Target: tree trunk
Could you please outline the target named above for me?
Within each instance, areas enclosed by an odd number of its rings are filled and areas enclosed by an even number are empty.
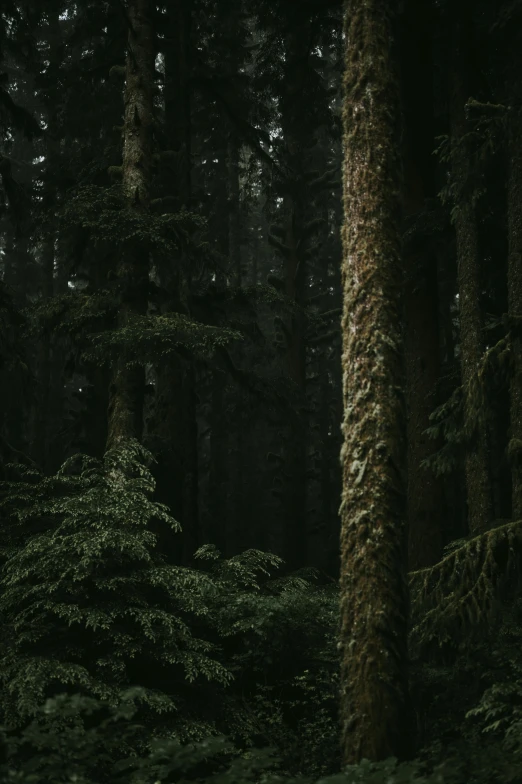
[[[46,333],[40,337],[37,375],[39,386],[35,413],[35,441],[37,460],[44,473],[54,471],[51,446],[53,438],[60,428],[60,419],[62,415],[63,378],[57,378],[53,371],[57,364],[57,360],[61,353],[59,348],[60,338],[55,334]],[[61,169],[60,140],[63,136],[63,128],[52,100],[53,96],[49,96],[46,102],[47,126],[45,140],[46,169],[44,180],[44,208],[51,214],[56,208],[57,196],[56,189],[53,185],[53,173]],[[58,244],[58,237],[54,218],[50,218],[48,233],[41,245],[40,267],[41,271],[41,297],[47,301],[57,294],[55,287],[56,248]],[[50,50],[52,59],[57,58],[58,63],[63,60],[64,45],[58,10],[50,14],[47,40]],[[53,381],[58,383],[58,387],[53,385]]]
[[[402,759],[410,754],[411,722],[407,672],[408,589],[406,579],[407,535],[405,501],[405,475],[406,461],[401,298],[403,282],[400,242],[400,100],[393,37],[394,4],[384,0],[347,0],[344,21],[345,38],[343,199],[344,203],[342,280],[343,300],[342,334],[343,418],[341,533],[341,705],[341,751],[344,764],[354,764],[364,758],[374,761],[394,755]]]
[[[411,275],[405,291],[406,311],[406,326],[405,343],[408,422],[407,426],[408,456],[408,473],[407,496],[409,539],[409,569],[413,570],[432,565],[440,559],[443,545],[442,510],[443,489],[441,479],[433,474],[433,470],[422,467],[422,461],[432,454],[437,447],[424,431],[431,425],[429,417],[438,403],[435,396],[439,374],[438,314],[436,275],[436,259],[425,252],[420,254],[410,254],[405,260]]]
[[[289,172],[283,204],[285,223],[284,243],[286,247],[285,264],[285,295],[301,309],[305,304],[308,260],[303,235],[305,215],[304,193],[306,188],[304,160],[307,130],[311,127],[304,122],[300,105],[305,87],[303,80],[307,68],[309,32],[309,23],[303,27],[289,30],[285,42],[285,87],[281,101],[281,121],[285,146],[286,160]],[[307,449],[304,405],[306,393],[306,368],[305,319],[302,311],[297,311],[287,319],[286,339],[286,368],[288,376],[293,382],[297,401],[290,412],[283,445],[285,460],[285,471],[288,477],[285,502],[285,529],[284,558],[289,569],[296,569],[305,562],[307,530],[306,521],[307,492],[306,471],[306,453]]]
[[[408,470],[407,497],[409,540],[408,562],[411,571],[436,563],[442,554],[443,489],[441,479],[422,466],[422,461],[433,453],[435,446],[424,431],[430,426],[429,416],[437,405],[436,389],[440,371],[437,272],[437,259],[433,247],[435,238],[420,238],[414,234],[403,248],[406,278],[405,295],[405,357],[406,361]],[[410,0],[406,8],[401,35],[401,79],[405,125],[404,142],[405,181],[403,194],[404,218],[410,221],[426,209],[426,198],[435,195],[433,163],[433,97],[432,22],[425,0]]]
[[[517,56],[510,73],[510,82],[512,93],[510,97],[510,122],[508,132],[508,172],[507,195],[508,229],[508,313],[510,319],[522,319],[522,152],[521,148],[522,120],[522,111],[521,107],[522,91],[520,84],[521,74]],[[511,343],[513,370],[510,385],[510,441],[508,450],[511,464],[512,490],[512,520],[522,519],[522,340],[520,336],[520,326],[512,329]]]
[[[185,564],[189,562],[199,543],[198,482],[198,455],[195,386],[195,370],[192,359],[177,354],[167,358],[156,374],[155,428],[162,441],[158,462],[158,498],[170,507],[171,513],[182,524],[182,533],[173,540],[170,531],[165,534],[171,541],[167,548],[174,560]],[[168,44],[165,50],[165,120],[168,145],[179,154],[176,170],[165,169],[167,176],[164,182],[166,192],[176,196],[176,209],[190,209],[191,185],[191,115],[189,83],[191,0],[177,0],[168,6]],[[176,258],[163,259],[158,269],[160,283],[167,296],[162,308],[163,313],[176,312],[191,316],[190,275],[184,250],[180,249]]]
[[[461,363],[461,378],[463,389],[465,418],[469,420],[468,441],[465,458],[465,468],[469,532],[474,536],[491,527],[493,512],[489,460],[488,434],[486,424],[475,417],[476,405],[475,397],[477,370],[483,352],[480,268],[478,224],[476,213],[469,190],[470,162],[469,152],[462,140],[467,128],[464,105],[469,98],[470,59],[473,53],[472,42],[471,13],[465,13],[462,7],[460,17],[454,20],[452,48],[454,58],[451,76],[452,82],[451,107],[452,159],[452,174],[459,194],[455,211],[455,227],[457,251]]]
[[[154,9],[151,0],[129,0],[127,13],[129,27],[124,98],[123,190],[127,210],[137,216],[148,213],[150,206],[150,195],[152,152],[153,88],[155,57],[155,46],[152,19]],[[122,356],[116,361],[113,371],[109,393],[107,449],[117,446],[120,442],[129,438],[141,439],[143,425],[144,367],[126,367],[126,357]],[[123,251],[118,264],[117,275],[120,285],[121,299],[117,323],[118,329],[125,329],[134,315],[146,314],[149,265],[149,254],[147,246],[134,238]]]
[[[228,205],[229,209],[228,220],[228,236],[229,262],[234,286],[241,287],[242,281],[241,256],[241,238],[240,231],[241,227],[240,212],[239,154],[240,152],[239,141],[236,134],[231,129],[228,141],[227,150],[228,185]]]

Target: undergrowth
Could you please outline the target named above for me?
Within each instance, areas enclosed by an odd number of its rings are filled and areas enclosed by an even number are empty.
[[[338,586],[320,586],[315,570],[303,569],[285,577],[276,576],[281,558],[252,549],[225,560],[210,543],[197,550],[194,569],[167,563],[149,523],[159,519],[176,531],[180,527],[164,506],[153,501],[154,483],[148,467],[153,457],[135,442],[107,453],[102,462],[80,455],[67,461],[55,475],[48,478],[20,465],[10,467],[14,477],[2,484],[1,510],[3,515],[0,585],[0,706],[7,744],[1,780],[21,784],[68,782],[79,784],[178,782],[342,784],[491,784],[522,781],[522,613],[516,601],[506,606],[496,629],[464,646],[455,643],[449,658],[415,659],[411,668],[412,697],[417,717],[419,758],[400,765],[393,759],[351,767],[341,773],[338,739]]]

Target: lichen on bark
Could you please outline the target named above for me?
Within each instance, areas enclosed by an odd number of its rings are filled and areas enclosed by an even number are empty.
[[[341,744],[344,763],[408,756],[410,711],[407,684],[407,617],[405,481],[406,456],[403,387],[400,213],[401,165],[399,151],[400,103],[393,37],[395,5],[384,0],[347,0],[344,21],[345,39],[343,204],[344,208],[342,278],[343,304],[342,330],[343,418],[341,533]]]

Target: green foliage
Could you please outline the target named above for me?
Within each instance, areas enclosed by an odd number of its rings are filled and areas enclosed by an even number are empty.
[[[2,570],[0,608],[4,633],[0,647],[0,690],[6,722],[16,726],[33,716],[38,706],[58,683],[113,703],[120,688],[136,683],[142,672],[146,676],[166,667],[175,683],[191,682],[200,677],[226,684],[233,675],[213,657],[215,646],[209,641],[193,636],[187,619],[209,612],[204,596],[212,591],[211,581],[204,573],[167,564],[155,548],[156,536],[148,526],[152,519],[178,531],[179,527],[164,505],[151,501],[155,483],[144,463],[152,456],[134,442],[107,452],[102,462],[80,455],[68,460],[54,477],[41,477],[19,465],[22,481],[5,483],[1,509],[9,513],[13,526],[4,550],[6,561]],[[159,690],[152,676],[144,693],[144,703],[152,715],[175,711],[179,706],[173,688],[169,693]],[[36,524],[41,531],[30,536],[23,532]]]
[[[313,784],[312,776],[285,777],[271,771],[278,761],[273,749],[254,750],[239,756],[232,746],[224,737],[208,738],[199,742],[182,745],[176,738],[155,739],[145,753],[138,755],[132,749],[132,742],[141,729],[136,720],[136,701],[141,695],[139,688],[120,693],[117,705],[108,707],[96,699],[62,694],[48,700],[28,726],[18,734],[10,733],[8,740],[8,762],[0,772],[3,780],[18,784],[53,784],[58,781],[74,784],[97,784],[108,783],[149,784],[175,781],[181,784],[196,781],[212,784]],[[350,765],[341,773],[319,779],[316,784],[409,784],[441,784],[454,779],[445,779],[441,768],[430,775],[422,775],[419,762],[398,763],[394,757],[375,764],[364,759],[359,765]]]
[[[145,728],[137,721],[138,705],[146,696],[141,688],[132,688],[118,693],[116,703],[109,705],[93,697],[61,694],[49,699],[35,712],[35,716],[23,730],[7,733],[8,763],[6,767],[9,782],[23,784],[39,781],[43,784],[59,781],[93,784],[120,781],[141,783],[167,780],[171,774],[184,774],[210,759],[228,757],[233,747],[222,738],[216,737],[182,747],[175,737],[152,740],[148,749],[140,755],[136,750],[136,741]]]
[[[146,243],[151,247],[171,255],[176,253],[182,245],[188,242],[190,233],[205,226],[205,220],[199,215],[182,211],[178,213],[150,214],[139,214],[127,208],[120,183],[107,188],[91,185],[79,187],[62,209],[60,215],[63,229],[79,226],[90,231],[91,239],[95,242],[108,242],[114,245],[121,245],[133,242]]]
[[[127,356],[129,364],[146,364],[157,361],[174,352],[181,345],[195,353],[207,355],[217,347],[225,345],[231,341],[242,339],[241,333],[235,330],[210,326],[195,321],[180,313],[169,313],[164,315],[144,316],[132,315],[124,327],[90,336],[94,347],[84,353],[85,359],[97,362],[102,362],[109,357]]]
[[[107,291],[99,290],[90,294],[79,291],[75,291],[47,299],[37,303],[25,311],[28,321],[26,336],[33,337],[50,331],[61,332],[77,336],[87,329],[98,326],[107,319],[115,316],[118,306],[117,294]]]
[[[477,784],[488,782],[499,784],[520,780],[521,770],[520,745],[520,647],[522,640],[522,619],[520,599],[508,603],[497,603],[494,624],[473,641],[467,641],[466,646],[452,656],[450,664],[432,664],[418,659],[413,665],[411,672],[411,692],[415,702],[420,733],[420,756],[430,769],[443,758],[447,761],[448,780]]]
[[[411,572],[409,576],[412,602],[412,628],[410,636],[410,651],[416,655],[430,656],[450,649],[454,651],[470,645],[481,634],[486,633],[498,623],[499,602],[520,588],[518,565],[522,548],[522,521],[510,522],[498,521],[496,526],[456,547],[434,566]]]
[[[486,165],[493,155],[500,149],[506,126],[506,108],[499,104],[482,103],[470,98],[464,108],[468,122],[468,131],[458,138],[452,138],[446,135],[437,137],[438,146],[434,152],[442,163],[451,165],[451,174],[448,178],[446,184],[439,193],[442,203],[451,205],[451,219],[453,223],[466,202],[474,208],[487,191],[484,185],[483,173]]]
[[[302,570],[281,578],[270,575],[282,562],[277,556],[251,549],[226,560],[212,544],[201,547],[195,555],[204,570],[168,566],[157,552],[150,520],[179,529],[165,507],[150,500],[155,485],[147,466],[152,456],[133,441],[97,460],[80,455],[72,458],[51,478],[17,465],[20,480],[4,483],[2,506],[7,522],[0,608],[5,634],[0,645],[0,695],[9,739],[9,780],[23,784],[62,780],[97,784],[103,782],[214,781],[218,784],[246,782],[310,784],[317,776],[322,784],[401,782],[464,784],[470,766],[458,758],[473,753],[471,744],[452,755],[450,766],[427,774],[419,761],[405,764],[364,762],[330,777],[339,768],[337,704],[338,681],[338,588],[315,585],[315,570]],[[448,635],[468,628],[449,621],[487,605],[489,593],[510,570],[502,560],[516,545],[516,531],[513,524],[453,550],[437,568],[414,573],[431,599],[428,607],[413,584],[414,611],[427,620],[438,641],[443,637],[431,610],[437,605],[446,619]],[[508,733],[513,746],[519,736],[519,675],[516,654],[519,638],[511,639],[511,653],[501,647],[515,677],[485,693],[479,707],[468,714]],[[514,769],[515,762],[489,755],[494,762],[471,781],[496,781],[497,772]],[[46,699],[65,688],[76,695]],[[437,749],[437,737],[430,739],[433,751]]]
[[[141,708],[143,721],[162,735],[175,732],[181,741],[199,741],[208,735],[226,731],[243,749],[268,742],[281,752],[285,769],[330,772],[337,757],[337,591],[314,586],[315,571],[309,570],[270,580],[270,572],[282,563],[278,557],[252,549],[225,560],[211,544],[200,548],[195,557],[207,571],[168,565],[155,548],[156,536],[150,528],[151,521],[179,530],[166,508],[150,499],[155,485],[147,466],[152,456],[134,442],[107,452],[102,462],[79,454],[68,460],[54,476],[46,477],[23,466],[12,466],[18,473],[18,481],[4,482],[1,506],[8,522],[4,531],[1,609],[4,633],[0,648],[0,693],[5,722],[18,728],[36,715],[44,700],[60,688],[98,698],[108,705],[116,705],[120,690],[135,684],[142,686]]]
[[[338,673],[337,629],[338,625],[338,587],[314,586],[316,570],[302,570],[284,577],[266,580],[259,585],[255,573],[267,574],[269,567],[281,564],[277,557],[251,550],[222,562],[215,547],[206,546],[198,551],[197,556],[211,561],[210,572],[218,589],[209,599],[208,623],[221,640],[225,664],[236,677],[226,693],[227,709],[220,729],[243,747],[249,748],[260,741],[276,748],[282,760],[283,770],[293,774],[304,772],[319,775],[337,769],[339,761],[337,705]]]
[[[431,426],[424,431],[431,440],[443,439],[443,446],[429,457],[422,461],[421,466],[431,469],[438,476],[449,473],[457,468],[461,463],[464,446],[471,442],[479,429],[483,430],[489,426],[499,390],[507,386],[512,373],[511,348],[513,342],[510,333],[484,352],[476,372],[471,378],[465,394],[462,386],[457,387],[448,399],[438,406],[430,415]],[[498,322],[494,321],[492,326],[498,326]]]
[[[130,364],[146,364],[157,361],[174,352],[181,346],[196,354],[206,356],[217,347],[227,345],[230,341],[243,339],[243,335],[236,330],[200,323],[180,313],[143,316],[132,314],[124,327],[92,333],[94,329],[102,327],[117,314],[118,298],[116,292],[100,291],[89,294],[77,291],[48,299],[26,310],[28,321],[26,333],[29,338],[51,331],[64,333],[87,340],[91,346],[83,352],[83,359],[100,364],[125,354]]]
[[[430,415],[429,420],[434,423],[424,431],[429,438],[433,440],[443,439],[443,446],[433,454],[421,462],[421,466],[432,470],[438,476],[449,473],[454,470],[460,463],[459,459],[461,451],[460,446],[464,440],[462,388],[459,386],[454,390],[449,399],[437,407]]]
[[[478,704],[466,713],[466,718],[473,721],[480,729],[480,733],[503,739],[504,748],[519,753],[522,749],[522,665],[520,661],[520,646],[522,642],[522,603],[519,597],[510,605],[502,605],[502,622],[496,634],[494,643],[488,646],[488,666],[484,667],[481,673],[481,680],[487,684]]]

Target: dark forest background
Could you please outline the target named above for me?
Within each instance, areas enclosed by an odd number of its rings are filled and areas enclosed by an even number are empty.
[[[173,738],[191,744],[197,778],[210,776],[235,754],[248,761],[257,747],[276,747],[281,775],[323,776],[340,770],[338,715],[338,612],[340,561],[342,375],[341,370],[341,255],[342,202],[344,15],[357,11],[357,0],[235,0],[114,1],[4,0],[0,15],[0,474],[2,485],[0,605],[0,705],[14,781],[26,782],[29,770],[49,782],[76,771],[84,782],[120,780],[110,766],[117,756],[134,759],[136,781],[179,780],[160,755],[142,769],[151,734],[162,739],[172,760],[177,753]],[[407,0],[397,5],[395,54],[400,72],[402,188],[404,390],[407,412],[408,567],[412,594],[410,681],[416,756],[425,768],[404,768],[404,781],[430,781],[434,765],[451,760],[443,781],[519,781],[521,682],[518,519],[522,516],[522,396],[520,313],[522,297],[521,2]],[[346,781],[387,781],[387,771],[376,766]],[[133,704],[143,726],[117,734]],[[211,744],[225,734],[235,751]],[[61,732],[73,751],[57,751]],[[237,781],[261,774],[244,770]],[[122,713],[111,725],[108,710]]]

